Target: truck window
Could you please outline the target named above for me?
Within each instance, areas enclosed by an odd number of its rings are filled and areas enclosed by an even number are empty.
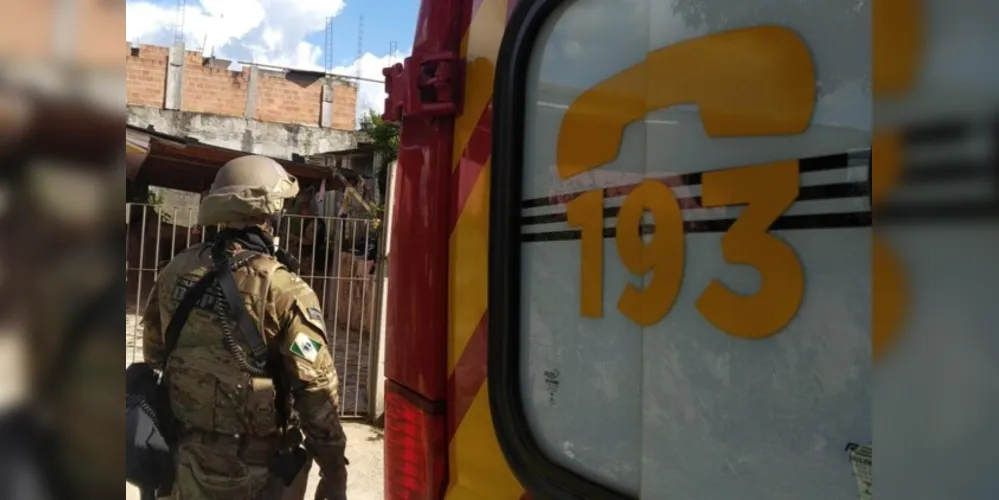
[[[718,0],[540,0],[519,5],[508,25],[499,57],[495,95],[490,242],[489,392],[499,441],[517,478],[538,497],[635,498],[848,499],[865,493],[847,449],[871,444],[871,392],[870,3]]]

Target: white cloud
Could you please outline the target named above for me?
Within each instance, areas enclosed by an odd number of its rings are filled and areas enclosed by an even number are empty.
[[[208,53],[212,47],[221,47],[237,43],[253,30],[259,27],[261,32],[269,28],[283,33],[283,28],[270,25],[268,19],[268,4],[271,0],[246,0],[242,4],[229,0],[203,0],[201,5],[189,5],[185,8],[183,16],[185,39],[189,47],[201,47]],[[143,1],[135,1],[126,3],[126,39],[133,42],[156,44],[169,44],[173,39],[174,27],[179,17],[176,8]]]
[[[399,52],[393,59],[391,55],[377,56],[371,53],[365,53],[359,60],[345,66],[339,66],[332,69],[333,73],[378,80],[384,80],[382,70],[392,64],[402,61],[408,54]],[[369,108],[379,113],[383,112],[386,95],[384,91],[384,84],[361,81],[359,86],[358,101],[358,113],[360,118]],[[358,75],[358,68],[361,69]]]
[[[227,59],[246,61],[304,70],[323,71],[323,54],[322,47],[305,41],[306,35],[324,30],[327,17],[336,17],[344,8],[344,0],[200,0],[200,3],[191,2],[184,11],[184,36],[188,48],[201,48],[204,53]],[[134,43],[165,45],[172,43],[177,11],[173,6],[155,4],[144,0],[130,1],[126,5],[126,39]],[[379,80],[383,80],[382,69],[389,65],[391,57],[365,53],[359,60],[333,69],[334,73]],[[361,82],[358,99],[358,113],[371,109],[381,113],[385,96],[383,83]],[[401,53],[396,55],[396,63],[407,55]]]

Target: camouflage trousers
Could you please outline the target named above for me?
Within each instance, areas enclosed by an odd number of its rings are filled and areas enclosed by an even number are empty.
[[[227,453],[204,443],[184,443],[179,446],[177,454],[177,474],[170,500],[301,500],[305,498],[308,479],[313,461],[309,458],[291,486],[285,487],[281,480],[269,472],[268,467],[261,465],[247,464],[234,453]]]

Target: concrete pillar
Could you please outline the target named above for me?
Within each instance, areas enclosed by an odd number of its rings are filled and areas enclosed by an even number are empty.
[[[384,167],[388,169],[388,182],[389,186],[386,193],[385,210],[382,216],[381,228],[382,228],[377,277],[381,288],[378,300],[378,311],[377,328],[371,333],[369,349],[369,378],[367,386],[371,423],[383,423],[384,413],[385,353],[385,346],[388,287],[392,285],[388,281],[388,260],[391,249],[391,239],[396,161]]]
[[[383,165],[383,153],[375,151],[373,155],[372,166],[372,174],[375,178],[374,187],[374,200],[376,204],[382,204],[385,188],[384,183],[387,182],[386,171],[388,169],[388,165]]]
[[[249,77],[247,97],[245,105],[244,116],[247,120],[254,119],[256,108],[259,80],[259,68],[255,66],[251,66],[249,72]]]
[[[164,108],[170,110],[182,110],[182,105],[183,74],[185,55],[185,48],[183,43],[176,43],[171,47],[168,60]]]
[[[332,127],[333,117],[333,113],[334,91],[332,82],[327,79],[323,86],[322,91],[321,113],[320,126],[329,128]]]

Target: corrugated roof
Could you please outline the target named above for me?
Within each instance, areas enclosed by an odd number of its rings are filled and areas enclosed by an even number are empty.
[[[127,169],[129,178],[139,182],[162,187],[200,193],[209,188],[218,169],[230,160],[246,154],[245,152],[203,144],[193,139],[177,137],[126,124],[126,152],[134,152],[132,157],[140,163],[135,167]],[[343,189],[342,183],[329,170],[298,162],[275,158],[292,175],[297,178],[302,189],[311,186],[318,187],[325,178],[327,189]],[[347,181],[355,185],[358,180],[357,173],[343,172]],[[142,151],[146,151],[143,159],[139,159]]]
[[[307,161],[311,159],[319,159],[327,157],[343,157],[355,155],[369,154],[373,155],[375,152],[375,148],[374,144],[365,143],[357,145],[358,147],[350,149],[319,153],[306,157]]]

